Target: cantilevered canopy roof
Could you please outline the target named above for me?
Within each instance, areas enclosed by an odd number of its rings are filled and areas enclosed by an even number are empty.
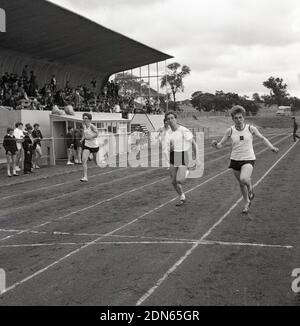
[[[81,67],[89,70],[102,72],[107,75],[152,63],[162,61],[172,57],[106,28],[85,18],[44,0],[0,0],[0,7],[4,9],[6,13],[6,33],[0,33],[0,47],[27,54],[36,59],[41,59],[53,62]]]

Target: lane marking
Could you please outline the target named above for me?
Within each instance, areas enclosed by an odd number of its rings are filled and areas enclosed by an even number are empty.
[[[192,241],[194,240],[187,241],[163,240],[159,241],[101,241],[93,244],[93,246],[98,245],[143,245],[148,244],[146,245],[169,244],[181,244],[188,245],[186,244],[210,245],[233,246],[240,246],[255,247],[270,248],[293,249],[293,246],[287,245],[268,244],[252,243],[233,242],[215,241]],[[21,244],[14,244],[0,245],[0,248],[14,248],[31,247],[66,246],[71,246],[86,245],[90,242],[55,242],[51,243],[43,243]]]
[[[74,180],[66,181],[62,183],[58,183],[53,185],[46,186],[25,191],[10,195],[3,197],[0,198],[0,201],[5,200],[16,197],[42,190],[48,190],[48,189],[57,187],[62,186],[68,184],[79,183],[79,180]],[[127,169],[125,168],[115,168],[114,170],[106,171],[108,172],[98,173],[89,176],[89,178],[91,178],[105,175],[120,171],[122,171],[122,169]],[[205,155],[208,155],[220,152],[221,151],[227,150],[229,149],[225,147],[217,151],[216,150],[210,151],[212,152],[205,153]],[[256,141],[255,146],[258,145],[263,144],[262,140],[257,142]],[[74,171],[75,172],[82,172],[82,169]],[[92,166],[94,167],[89,167],[89,169],[93,168],[97,168],[97,166]],[[272,139],[276,138],[280,135],[275,135],[277,136],[272,137]],[[228,155],[225,155],[219,158],[220,159],[227,156]],[[147,157],[143,157],[141,158],[145,158]],[[17,185],[20,183],[16,183]],[[16,184],[12,184],[10,185],[14,185]],[[156,162],[157,160],[153,161]],[[155,155],[154,158],[156,157]]]
[[[0,295],[0,298],[4,294],[14,289],[20,285],[24,283],[45,272],[54,266],[55,266],[72,256],[78,253],[84,249],[89,247],[95,244],[102,239],[106,237],[110,236],[119,231],[124,229],[129,226],[133,224],[145,216],[149,215],[156,210],[172,202],[178,198],[176,197],[171,200],[147,212],[127,223],[109,232],[102,236],[101,236],[94,240],[83,245],[57,260],[43,268],[23,279],[6,288]],[[229,171],[225,170],[220,173],[216,175],[202,183],[202,185]],[[25,230],[26,233],[31,230]],[[21,232],[15,235],[17,235],[25,232]],[[201,184],[197,186],[198,189],[201,185]]]
[[[115,179],[101,183],[88,187],[83,188],[79,187],[79,189],[52,197],[45,199],[39,200],[39,201],[28,204],[21,206],[16,207],[13,209],[9,207],[2,209],[10,212],[9,213],[9,214],[14,213],[19,210],[22,209],[34,206],[38,206],[42,203],[44,203],[52,200],[61,199],[65,197],[71,196],[76,193],[81,192],[81,193],[86,190],[89,191],[89,190],[98,189],[100,185],[101,186],[112,184],[116,182],[122,181],[128,179],[140,176],[156,171],[157,170],[150,169],[148,170],[139,172]],[[3,214],[5,215],[0,215],[0,217],[3,217],[8,215]]]
[[[12,238],[18,235],[25,233],[27,233],[35,229],[52,223],[53,222],[70,216],[94,207],[104,203],[120,197],[125,194],[130,193],[137,190],[140,190],[140,188],[136,188],[129,191],[124,192],[118,195],[99,202],[93,205],[88,206],[70,213],[58,218],[50,220],[44,223],[35,226],[25,230],[20,231],[20,232],[10,236],[6,236],[2,238],[0,238],[0,241],[4,241]],[[166,203],[159,206],[153,210],[149,211],[147,215],[152,213],[156,210],[161,208],[166,205],[174,201],[178,197],[174,197],[172,200]],[[152,185],[161,181],[164,180],[168,179],[168,177],[161,179],[153,183],[147,184],[141,187],[142,188]],[[197,186],[185,192],[188,193],[196,189],[200,186],[202,185],[202,183]],[[264,148],[264,149],[258,152],[257,155],[259,155],[264,152],[268,150],[268,148]],[[286,136],[281,139],[275,143],[274,144],[280,143],[281,142],[285,140],[288,136]],[[222,172],[223,173],[216,175],[218,176],[231,170],[227,169]]]
[[[54,266],[58,265],[59,263],[64,261],[70,257],[91,246],[99,241],[105,237],[110,236],[119,231],[122,230],[138,221],[142,218],[161,208],[177,199],[177,195],[176,197],[161,205],[147,212],[127,223],[121,226],[90,242],[89,242],[57,260],[43,268],[23,279],[6,288],[0,295],[1,296],[6,293],[14,289],[20,285],[45,272]],[[180,266],[183,261],[193,252],[193,250],[199,246],[198,241],[189,251],[167,272],[164,277],[160,279],[156,285],[152,288],[138,301],[136,305],[139,305],[149,297],[155,290],[167,277],[170,274],[177,269],[177,266]],[[198,188],[202,185],[207,183],[212,180],[230,171],[228,168],[193,188],[188,191],[189,192]],[[265,148],[266,149],[261,150],[257,155],[269,149]],[[204,241],[203,236],[199,241]],[[48,222],[43,224],[44,225],[51,223],[52,222]],[[28,229],[26,232],[30,231],[32,229]],[[286,138],[284,138],[280,141],[282,141]],[[288,151],[292,149],[290,148]],[[85,210],[89,208],[85,208]]]
[[[168,270],[158,281],[157,281],[155,285],[148,290],[137,302],[136,305],[139,306],[149,298],[160,286],[172,273],[176,271],[179,266],[188,258],[199,245],[200,244],[196,243]],[[242,200],[242,197],[240,197],[225,213],[213,226],[209,228],[207,232],[201,237],[199,241],[202,241],[209,236],[216,227],[221,224],[224,220]],[[295,146],[297,144],[295,143],[274,163],[260,179],[256,182],[255,186],[257,186],[273,169]]]
[[[94,189],[107,184],[112,184],[113,182],[120,181],[133,177],[143,175],[151,172],[158,171],[154,168],[144,171],[143,171],[123,177],[110,181],[109,181],[102,183],[89,187],[84,188],[84,190],[87,190]],[[43,200],[39,200],[38,205],[43,202],[44,203],[53,200],[60,199],[64,197],[71,196],[75,193],[81,192],[82,190],[80,187],[79,189],[71,192],[69,192],[52,197]],[[24,209],[37,205],[37,202],[32,202],[34,203],[23,205],[24,206],[19,206],[14,209],[9,208],[5,208],[6,212],[8,210],[10,215],[13,212],[18,211],[16,210]],[[224,158],[229,156],[229,154],[225,154],[209,161],[205,164],[209,165]],[[5,215],[0,215],[0,217],[4,217],[7,215],[3,214]],[[283,141],[285,138],[279,140],[279,142]],[[220,151],[214,151],[217,153]],[[0,241],[2,240],[0,237]],[[258,154],[260,153],[259,151]],[[160,179],[163,180],[165,179]]]
[[[167,177],[160,179],[148,184],[126,191],[114,196],[96,203],[77,210],[69,213],[65,215],[59,217],[48,221],[30,228],[25,230],[23,230],[13,235],[4,237],[0,239],[0,241],[2,241],[13,238],[14,237],[21,234],[26,233],[40,227],[45,226],[54,222],[54,221],[58,221],[68,217],[98,206],[104,203],[106,203],[121,197],[127,194],[132,193],[145,188],[153,185],[164,180],[168,179],[170,177]]]

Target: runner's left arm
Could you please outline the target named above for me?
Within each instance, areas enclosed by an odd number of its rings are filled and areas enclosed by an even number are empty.
[[[256,127],[252,126],[251,127],[251,132],[255,135],[260,139],[263,140],[264,144],[268,147],[274,152],[276,153],[280,150],[278,148],[273,146],[271,142],[264,136],[260,133]]]

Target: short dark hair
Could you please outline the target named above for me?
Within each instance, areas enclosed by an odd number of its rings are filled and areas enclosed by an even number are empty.
[[[28,122],[25,126],[25,129],[28,130],[32,130],[33,128],[31,124],[29,123]]]
[[[176,118],[177,118],[177,114],[173,111],[167,111],[169,112],[165,113],[165,118],[166,120],[168,116],[171,115],[172,115]]]
[[[23,123],[21,122],[17,122],[15,125],[16,129],[17,128],[21,125],[23,126]]]
[[[7,129],[7,133],[8,133],[14,130],[13,128],[9,127]]]
[[[36,123],[32,126],[35,127],[39,127],[39,125],[40,124]]]
[[[246,115],[246,111],[243,107],[239,105],[236,105],[232,107],[230,111],[231,116],[233,119],[235,115],[240,113],[244,116]]]
[[[71,126],[68,126],[67,129],[70,130],[74,127]]]
[[[89,113],[83,113],[82,118],[86,117],[90,120],[92,120],[92,115]]]

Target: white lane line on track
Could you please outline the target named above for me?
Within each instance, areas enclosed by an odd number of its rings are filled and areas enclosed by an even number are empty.
[[[92,189],[97,188],[104,185],[111,184],[115,182],[124,180],[130,178],[146,174],[155,171],[155,169],[150,169],[152,170],[147,170],[116,179],[98,184],[90,187],[85,188],[85,190],[89,190]],[[70,196],[74,194],[75,193],[80,192],[82,191],[81,187],[80,189],[70,192],[69,192],[45,199],[38,202],[38,205],[43,202],[47,202],[52,200],[61,199],[64,197]],[[218,157],[207,162],[206,164],[210,164],[229,156],[228,152],[227,154]],[[16,207],[13,211],[15,212],[16,211],[22,209],[27,208],[31,206],[37,205],[35,202],[34,203]],[[99,174],[101,175],[109,173],[109,172],[105,173]],[[283,141],[284,137],[283,139],[279,140],[279,142]],[[6,208],[7,210],[11,210],[10,208]],[[73,183],[74,181],[70,182],[66,182],[69,183]],[[2,240],[0,237],[0,241]],[[260,144],[255,144],[257,145],[261,144],[259,143]],[[10,196],[6,197],[7,198]]]
[[[136,305],[138,306],[144,303],[160,286],[173,272],[177,270],[177,269],[193,252],[199,245],[199,243],[195,243],[169,270],[156,282],[156,284],[152,287],[137,301]],[[234,203],[216,223],[201,237],[199,241],[204,241],[212,232],[217,226],[221,224],[224,220],[242,200],[242,196]],[[256,187],[273,169],[295,146],[297,144],[295,143],[270,167],[267,171],[255,184]]]
[[[80,209],[67,214],[56,218],[41,224],[35,226],[31,228],[26,230],[22,230],[22,231],[10,236],[6,236],[6,237],[0,239],[0,241],[2,241],[10,239],[17,235],[18,235],[32,231],[33,229],[48,225],[55,221],[58,221],[68,217],[87,210],[93,208],[94,208],[104,203],[106,203],[128,194],[129,194],[153,185],[164,180],[168,179],[168,177],[167,177],[160,179],[148,184],[135,188],[132,189],[128,191],[123,192],[119,194],[109,198],[98,202],[92,205],[90,205]]]
[[[99,186],[109,185],[110,184],[132,178],[140,176],[145,175],[154,171],[156,171],[152,169],[147,170],[139,172],[128,175],[124,177],[116,178],[110,181],[108,181],[84,188],[84,189],[80,188],[76,190],[62,194],[52,197],[40,200],[37,202],[33,202],[33,203],[20,206],[14,208],[13,211],[14,212],[18,210],[26,208],[37,205],[39,206],[42,203],[44,203],[52,200],[61,199],[65,197],[72,196],[77,193],[81,192],[81,194],[83,190],[91,190],[99,188]],[[12,208],[6,208],[2,210],[8,210],[11,212]],[[0,215],[1,218],[4,215]]]
[[[216,241],[192,241],[194,240],[188,241],[166,241],[160,240],[162,241],[100,241],[92,245],[138,245],[143,245],[172,244],[182,244],[186,245],[188,244],[209,245],[232,246],[240,246],[255,247],[270,248],[289,249],[293,249],[293,246],[287,245],[268,244],[252,243],[232,242]],[[22,244],[16,244],[0,245],[0,248],[7,248],[38,247],[61,246],[71,246],[82,245],[86,245],[90,242],[59,242],[57,243],[44,243]]]
[[[234,246],[247,246],[266,247],[283,248],[292,249],[294,246],[286,245],[258,244],[256,243],[230,242],[215,240],[207,240],[201,241],[194,239],[179,238],[159,237],[123,235],[114,234],[109,237],[116,238],[141,239],[144,239],[144,241],[140,240],[141,241],[107,241],[97,242],[97,244],[104,243],[110,244],[129,243],[136,243],[134,244],[143,243],[180,243],[195,244],[193,243],[216,244]],[[83,237],[106,237],[106,234],[94,233],[78,233],[60,232],[56,231],[52,232],[36,231],[31,231],[27,233],[42,235],[64,236]],[[17,245],[0,245],[0,248],[11,247],[24,246],[28,246],[28,244],[19,244]],[[8,230],[0,229],[0,231],[7,232],[19,232],[23,230]],[[88,242],[79,242],[77,243],[71,243],[74,244],[85,244]],[[33,246],[42,246],[43,244],[30,244]],[[51,244],[44,244],[46,245],[52,245]],[[55,243],[60,245],[61,243]],[[67,243],[62,243],[63,245]]]
[[[160,208],[172,202],[178,198],[176,197],[171,200],[149,211],[127,223],[118,228],[117,228],[94,240],[85,244],[85,245],[81,246],[78,248],[72,251],[68,254],[64,256],[52,263],[23,279],[6,288],[0,295],[1,296],[10,291],[14,289],[18,286],[30,280],[48,270],[52,267],[55,266],[61,262],[76,254],[84,249],[89,247],[95,244],[99,241],[105,237],[106,237],[110,236],[119,231],[122,230],[138,221],[140,219],[150,214]],[[219,176],[227,172],[229,170],[225,170],[220,173],[207,180],[201,184],[194,188],[199,188],[201,185],[213,180]],[[48,223],[51,223],[49,222],[45,223],[44,224],[44,225]],[[27,232],[31,230],[25,230]],[[17,233],[20,234],[22,233]]]
[[[15,194],[0,198],[0,201],[3,200],[11,199],[12,198],[26,194],[36,192],[36,191],[47,190],[51,188],[53,188],[65,185],[67,184],[78,183],[79,180],[71,180],[73,181],[68,181],[61,183],[59,183],[52,185],[42,187],[29,190]],[[113,171],[108,171],[103,173],[97,174],[91,176],[89,177],[101,176],[109,174],[114,172],[116,170],[111,170]],[[119,168],[118,171],[120,170]]]
[[[0,241],[4,241],[12,238],[16,236],[21,234],[26,233],[33,231],[33,229],[45,226],[52,223],[54,221],[60,220],[62,219],[86,210],[92,208],[93,208],[99,205],[110,201],[114,199],[116,199],[124,195],[141,189],[154,184],[163,180],[169,179],[167,177],[165,178],[160,179],[153,183],[147,184],[141,187],[133,189],[129,191],[124,192],[118,195],[105,200],[103,200],[93,205],[89,206],[86,207],[58,218],[46,222],[35,226],[25,230],[23,230],[18,233],[0,238]],[[154,212],[155,210],[159,209],[175,200],[176,200],[177,196],[170,201],[166,203],[159,206],[153,210],[149,211],[146,215],[147,215]],[[265,148],[257,153],[257,155],[259,155],[264,152],[268,150],[268,148]],[[201,184],[185,192],[188,193],[198,188],[198,186],[199,186],[203,185]],[[285,140],[288,136],[286,136],[280,140],[273,144],[276,144]],[[229,171],[230,170],[223,170],[222,174]]]
[[[119,231],[124,229],[138,221],[142,218],[163,207],[177,199],[177,196],[167,202],[149,211],[116,229],[107,233],[103,236],[101,236],[94,240],[72,251],[68,254],[64,256],[52,263],[23,279],[6,288],[0,295],[1,296],[6,293],[14,289],[20,285],[28,281],[45,272],[54,266],[58,265],[59,263],[64,261],[70,257],[76,254],[84,249],[89,247],[95,244],[99,241],[104,238],[112,235]],[[225,170],[210,178],[186,192],[189,192],[198,188],[203,185],[226,173],[231,170]],[[182,259],[173,266],[168,272],[170,273],[177,268],[177,264],[179,264],[178,266],[186,259],[199,244],[195,244],[186,254]],[[257,155],[269,149],[265,148],[265,149],[261,150]],[[151,289],[147,292],[147,298],[154,292],[156,288],[149,295],[148,293]],[[145,295],[142,297],[143,301],[146,300]],[[31,231],[33,229],[29,229],[24,231],[27,232]],[[52,222],[48,222],[43,224],[44,225],[51,223]],[[21,232],[16,234],[17,235],[25,232]],[[287,137],[285,137],[280,141],[282,141]],[[202,237],[199,241],[203,241]],[[161,283],[164,281],[162,279]],[[160,285],[156,285],[157,287]],[[137,304],[139,303],[140,299]]]
[[[52,185],[42,187],[24,191],[14,194],[3,197],[0,198],[0,201],[9,199],[31,193],[43,190],[48,190],[48,189],[57,187],[62,186],[68,184],[78,183],[78,180],[74,180],[66,181],[62,183],[59,183]],[[101,173],[97,173],[89,176],[89,178],[101,176],[109,174],[120,171],[125,168],[116,168],[116,169],[109,171]],[[215,149],[212,151],[204,154],[207,155],[217,153]],[[221,152],[229,149],[225,147],[217,151]],[[259,145],[262,144],[262,141],[258,141],[260,142],[255,143],[255,145]],[[271,140],[281,135],[276,134],[275,136],[271,138]],[[78,172],[82,172],[81,168],[80,170],[78,170],[74,171],[74,173]],[[220,159],[227,156],[227,154],[219,158]],[[97,168],[97,166],[93,166],[95,167],[89,167],[90,169],[93,168]],[[219,159],[216,159],[212,161],[216,161]],[[147,157],[143,157],[141,158],[145,158]],[[126,161],[122,161],[120,162],[124,162]],[[12,184],[10,185],[14,185],[16,184]],[[34,179],[31,180],[34,181]]]

